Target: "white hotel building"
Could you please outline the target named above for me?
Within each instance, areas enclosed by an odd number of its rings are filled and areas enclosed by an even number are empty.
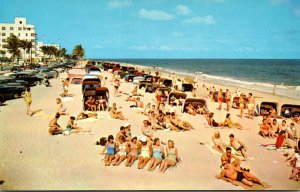
[[[35,42],[36,38],[35,29],[34,25],[28,24],[26,18],[22,18],[16,17],[15,19],[15,23],[0,23],[0,50],[4,50],[6,52],[3,56],[9,57],[12,55],[6,50],[8,49],[4,48],[4,44],[6,44],[6,40],[10,35],[14,35],[20,39],[30,41],[33,43],[32,54],[32,58],[36,57],[35,56]],[[26,58],[29,58],[29,53],[26,53]],[[21,54],[23,55],[24,53],[25,52],[21,50]]]

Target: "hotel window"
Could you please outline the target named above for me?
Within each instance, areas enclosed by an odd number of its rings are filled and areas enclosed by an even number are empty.
[[[14,33],[10,33],[10,36],[14,35],[12,34]]]
[[[19,38],[20,37],[20,33],[18,33]]]
[[[32,42],[34,42],[33,38],[31,41]]]
[[[18,22],[21,24],[22,24],[22,21]]]
[[[22,27],[18,27],[18,30],[22,30]]]
[[[28,28],[28,31],[32,30],[30,29],[32,28]]]
[[[2,48],[5,48],[5,44],[4,45],[3,43]]]
[[[31,33],[31,36],[34,37],[35,35],[35,33]]]
[[[27,36],[28,36],[27,32],[26,35]]]
[[[2,42],[6,42],[6,39],[2,39]]]
[[[2,36],[6,36],[6,34],[4,33],[2,33]]]
[[[2,26],[2,30],[5,30],[7,28],[3,27]]]
[[[11,27],[10,26],[10,30],[13,30],[15,28]]]

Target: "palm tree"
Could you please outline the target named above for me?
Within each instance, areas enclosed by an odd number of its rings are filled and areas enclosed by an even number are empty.
[[[26,40],[19,40],[18,42],[20,49],[21,47],[24,51],[23,59],[25,63],[26,57],[26,53],[27,45],[28,41]]]
[[[77,55],[75,56],[80,59],[84,56],[85,52],[84,47],[83,49],[82,45],[78,44],[80,45],[76,45],[73,50],[73,55]]]
[[[30,54],[30,64],[32,61],[32,53],[33,43],[31,41],[27,41],[26,48],[27,52],[31,53]]]
[[[8,52],[12,54],[11,59],[12,63],[13,63],[16,57],[16,56],[20,56],[19,44],[19,40],[15,35],[11,35],[11,36],[7,38],[6,44],[4,44],[4,49],[5,47],[8,51]]]
[[[0,50],[0,54],[3,58],[5,56],[3,55],[7,52],[4,50]]]

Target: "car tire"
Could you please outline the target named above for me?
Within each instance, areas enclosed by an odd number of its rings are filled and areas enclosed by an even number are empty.
[[[4,104],[5,100],[3,96],[0,96],[0,106],[2,106]]]

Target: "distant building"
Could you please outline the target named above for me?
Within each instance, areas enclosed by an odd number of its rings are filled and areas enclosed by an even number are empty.
[[[4,48],[4,44],[6,44],[6,40],[10,35],[14,35],[20,39],[23,40],[31,41],[33,43],[32,54],[33,59],[35,56],[35,44],[36,38],[35,29],[34,25],[28,24],[26,18],[22,18],[16,17],[15,19],[15,23],[0,23],[0,50],[3,50],[7,53],[3,54],[7,57],[9,57],[12,55],[6,50],[8,49]],[[26,58],[29,58],[30,52],[26,53]],[[21,54],[23,55],[24,53],[21,49]]]
[[[45,57],[45,56],[42,51],[41,48],[41,47],[46,46],[53,46],[57,48],[58,49],[60,49],[60,45],[56,44],[45,44],[42,42],[37,42],[36,45],[35,60],[36,61],[42,61],[42,58]]]

